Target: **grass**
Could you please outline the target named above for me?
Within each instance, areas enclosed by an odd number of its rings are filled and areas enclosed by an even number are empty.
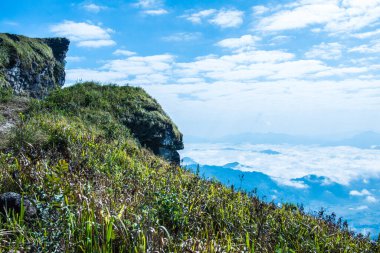
[[[60,38],[52,39],[46,39],[30,38],[20,35],[4,33],[0,33],[0,86],[11,86],[10,81],[6,79],[7,74],[6,71],[16,67],[24,74],[35,75],[46,72],[49,65],[51,68],[52,81],[54,82],[54,87],[59,87],[63,84],[59,77],[64,71],[64,63],[62,56],[58,54],[60,49],[60,44],[67,43],[64,39]],[[50,80],[43,80],[48,78],[45,74],[39,76],[42,80],[38,80],[43,83]],[[56,48],[56,52],[52,51]]]
[[[317,252],[380,252],[379,244],[362,235],[357,235],[350,231],[346,223],[332,215],[327,215],[322,211],[314,216],[308,215],[300,208],[289,203],[280,207],[262,201],[252,193],[238,192],[215,181],[208,181],[181,168],[169,164],[139,145],[128,122],[145,114],[150,120],[140,119],[143,123],[162,124],[151,120],[169,120],[163,112],[143,90],[129,87],[101,86],[87,83],[74,86],[54,93],[44,101],[33,101],[27,113],[20,116],[20,123],[13,133],[8,146],[0,152],[0,192],[16,191],[36,200],[39,217],[29,221],[20,215],[15,214],[0,218],[0,252],[18,251],[23,252]]]
[[[1,103],[5,103],[11,101],[13,97],[13,92],[12,88],[3,86],[0,86],[0,101]]]
[[[32,68],[33,61],[39,63],[54,58],[52,50],[47,44],[43,43],[38,39],[29,38],[21,35],[16,35],[10,34],[0,33],[0,67],[6,67],[10,66],[15,59],[21,59],[21,63],[28,68]]]

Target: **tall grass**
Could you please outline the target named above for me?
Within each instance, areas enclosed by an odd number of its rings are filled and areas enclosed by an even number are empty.
[[[65,99],[56,93],[46,101],[34,102],[14,133],[8,147],[0,153],[0,192],[15,191],[36,200],[39,216],[31,220],[24,219],[23,215],[12,214],[0,217],[0,252],[18,251],[23,252],[252,252],[379,252],[379,244],[370,240],[367,236],[355,235],[346,224],[322,212],[316,216],[307,215],[301,208],[291,204],[286,204],[280,207],[262,201],[252,193],[238,192],[217,182],[204,180],[182,168],[170,165],[140,146],[138,142],[125,132],[127,128],[118,117],[105,109],[101,110],[96,106],[83,113],[77,113],[78,108],[58,109],[51,103]],[[88,118],[90,114],[105,121],[100,125]],[[95,105],[98,99],[87,101]]]

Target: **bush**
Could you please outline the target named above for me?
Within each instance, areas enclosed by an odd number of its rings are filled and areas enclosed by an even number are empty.
[[[4,103],[6,102],[10,102],[8,101],[12,100],[13,96],[13,89],[9,87],[0,87],[0,102]]]

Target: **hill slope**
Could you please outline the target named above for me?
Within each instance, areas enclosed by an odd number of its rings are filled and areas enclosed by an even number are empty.
[[[170,164],[155,155],[156,129],[170,125],[173,134],[179,138],[171,142],[176,148],[180,147],[180,133],[150,96],[139,88],[106,86],[101,87],[91,82],[54,92],[43,101],[31,100],[29,106],[20,117],[16,126],[7,137],[8,141],[0,152],[0,193],[15,192],[26,196],[25,203],[34,203],[38,215],[30,215],[22,208],[6,215],[0,215],[0,252],[18,251],[23,252],[379,252],[378,244],[361,235],[356,236],[348,230],[347,225],[333,215],[326,215],[321,211],[318,217],[307,216],[302,209],[290,204],[279,207],[261,201],[253,195],[235,191],[217,182],[203,180],[197,175]],[[142,136],[150,141],[144,143]],[[142,146],[152,148],[152,152]]]

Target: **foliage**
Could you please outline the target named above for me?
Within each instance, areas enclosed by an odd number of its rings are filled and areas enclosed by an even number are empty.
[[[49,46],[38,39],[34,39],[19,35],[8,34],[0,33],[0,68],[7,67],[12,65],[15,59],[20,59],[22,64],[28,68],[32,68],[33,63],[40,63],[49,59],[53,59],[53,54],[52,50]]]
[[[33,84],[36,82],[41,83],[47,83],[52,87],[59,87],[63,85],[62,80],[62,76],[64,73],[64,57],[69,43],[67,39],[61,38],[40,39],[36,38],[30,38],[20,35],[5,33],[0,33],[0,86],[13,86],[14,78],[19,74],[27,76],[29,81]],[[37,81],[32,82],[29,78],[34,75]]]
[[[0,86],[0,102],[3,103],[10,102],[8,101],[12,100],[13,96],[13,92],[12,88],[3,86]]]
[[[252,194],[236,191],[214,181],[207,181],[181,168],[170,165],[139,146],[130,135],[124,134],[127,129],[121,122],[122,109],[117,107],[125,103],[134,110],[143,110],[151,101],[149,97],[142,98],[143,91],[137,88],[103,87],[81,84],[70,89],[79,89],[82,93],[75,94],[65,89],[53,94],[44,101],[34,101],[14,132],[8,148],[0,153],[0,192],[16,191],[36,200],[39,213],[38,218],[28,221],[16,214],[0,218],[0,252],[18,251],[23,252],[379,252],[378,244],[370,241],[368,237],[351,233],[345,223],[321,212],[316,216],[307,215],[302,209],[288,203],[279,208],[271,203],[265,203]],[[104,89],[107,95],[99,97],[98,91]]]
[[[174,146],[178,149],[182,149],[182,136],[177,127],[166,114],[156,100],[149,96],[143,89],[138,87],[107,85],[102,85],[92,82],[86,82],[64,89],[59,89],[52,93],[43,103],[43,107],[51,111],[57,110],[66,115],[74,115],[80,117],[89,124],[99,124],[105,130],[109,129],[111,135],[114,128],[121,125],[127,127],[130,131],[140,142],[144,146],[150,147],[156,154],[160,142],[168,130],[173,133]]]

